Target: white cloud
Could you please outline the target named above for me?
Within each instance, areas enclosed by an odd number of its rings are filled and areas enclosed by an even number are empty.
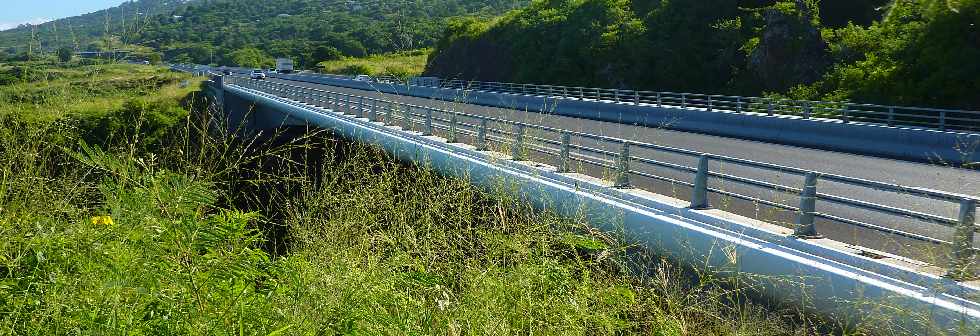
[[[35,18],[26,21],[14,22],[0,22],[0,31],[16,28],[23,24],[33,24],[35,25],[44,23],[54,20],[49,18]]]

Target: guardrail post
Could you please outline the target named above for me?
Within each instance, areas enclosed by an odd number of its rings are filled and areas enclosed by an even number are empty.
[[[635,105],[639,105],[640,103],[640,97],[638,91],[633,90],[634,96],[634,103]]]
[[[736,113],[742,113],[742,102],[741,97],[736,97]]]
[[[631,158],[630,151],[630,144],[628,141],[624,141],[617,162],[616,178],[614,183],[614,187],[619,188],[630,188],[630,162]]]
[[[580,100],[583,100],[583,102],[585,98],[584,95],[584,89],[583,87],[579,87],[580,95]]]
[[[515,124],[514,129],[515,137],[512,150],[512,159],[515,161],[524,161],[523,148],[525,130],[525,126],[522,124]]]
[[[811,107],[809,102],[804,102],[803,105],[803,118],[806,119],[810,119],[811,117]]]
[[[849,123],[850,119],[849,112],[849,110],[845,108],[839,110],[842,120],[843,123]]]
[[[711,96],[709,96],[711,95],[707,96],[707,111],[709,112],[713,111],[713,100]]]
[[[369,114],[368,119],[371,121],[377,121],[378,119],[378,100],[373,98],[372,103],[372,107]]]
[[[407,131],[411,129],[412,123],[412,110],[413,108],[409,105],[405,105],[403,111],[402,109],[403,114],[402,121],[402,129]]]
[[[662,96],[661,92],[657,92],[656,95],[657,105],[658,107],[662,107]]]
[[[768,106],[767,107],[767,115],[769,116],[773,116],[774,114],[774,110],[773,101],[770,97],[767,101]]]
[[[946,130],[946,111],[940,111],[939,122],[939,130],[944,131]]]
[[[687,104],[687,102],[686,93],[682,93],[681,96],[681,108],[686,108]]]
[[[952,244],[952,259],[948,268],[946,276],[953,279],[962,280],[973,279],[976,275],[972,273],[975,266],[973,244],[976,227],[975,223],[976,219],[976,200],[965,199],[960,201],[960,210],[954,238]]]
[[[358,112],[354,115],[359,118],[363,118],[366,113],[365,112],[365,108],[366,104],[364,103],[364,99],[366,99],[363,96],[359,97],[359,102],[358,106],[359,106]]]
[[[801,191],[800,198],[800,204],[796,224],[793,235],[799,238],[815,239],[823,237],[817,232],[814,221],[816,209],[817,187],[817,181],[818,177],[815,172],[806,173],[804,185]]]
[[[489,122],[488,119],[481,119],[480,125],[478,131],[476,142],[475,146],[477,151],[484,151],[488,149],[487,136],[488,126]]]
[[[447,139],[447,143],[454,143],[458,142],[457,131],[457,122],[458,124],[457,115],[457,111],[452,111],[450,116],[449,127],[449,133]]]
[[[433,112],[432,108],[425,108],[425,118],[424,123],[423,136],[429,136],[433,135],[433,121],[432,123],[433,116]]]
[[[568,131],[562,131],[561,136],[561,146],[559,160],[557,170],[558,173],[568,173],[570,170],[570,157],[571,135]]]
[[[620,98],[619,89],[614,89],[614,98],[617,103],[621,102]]]
[[[708,199],[708,188],[707,183],[709,170],[709,157],[706,155],[701,155],[699,159],[697,171],[694,182],[694,185],[692,193],[690,208],[693,209],[706,209],[710,207]]]
[[[894,126],[895,116],[895,114],[894,107],[889,107],[888,116],[888,126]]]

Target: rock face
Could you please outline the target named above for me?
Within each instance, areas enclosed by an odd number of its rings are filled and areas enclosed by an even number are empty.
[[[831,62],[831,57],[827,43],[822,38],[819,30],[812,22],[814,14],[802,0],[797,0],[795,12],[772,8],[764,12],[765,25],[759,43],[749,56],[748,67],[759,79],[764,89],[774,91],[784,91],[794,85],[802,83],[811,83],[819,79]]]

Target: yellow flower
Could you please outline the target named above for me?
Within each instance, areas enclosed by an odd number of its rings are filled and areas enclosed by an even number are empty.
[[[114,225],[113,219],[108,215],[104,216],[96,216],[91,218],[91,220],[92,224],[97,225],[104,225],[109,226]]]

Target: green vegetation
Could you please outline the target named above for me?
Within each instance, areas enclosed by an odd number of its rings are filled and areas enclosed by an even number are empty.
[[[4,69],[29,68],[30,78],[0,88],[3,101],[15,103],[0,111],[0,272],[0,334],[35,335],[90,333],[129,334],[615,334],[619,333],[740,335],[809,334],[819,325],[795,313],[746,303],[747,289],[703,275],[699,278],[581,225],[580,221],[537,212],[510,197],[505,184],[496,192],[481,191],[461,180],[440,177],[425,167],[400,165],[379,150],[300,130],[254,139],[216,138],[201,98],[182,82],[198,80],[152,67],[125,65],[96,65],[71,68],[21,63]]]
[[[821,1],[817,0],[772,1],[698,0],[553,0],[533,2],[530,6],[497,19],[460,19],[449,24],[428,62],[426,73],[436,76],[486,80],[750,95],[779,94],[802,99],[829,99],[894,104],[980,109],[980,62],[980,45],[976,44],[977,22],[980,18],[980,1],[914,0]]]
[[[339,59],[326,61],[319,63],[319,69],[326,73],[343,74],[354,75],[365,74],[373,76],[379,76],[383,75],[394,76],[403,78],[407,77],[418,76],[423,73],[430,50],[426,49],[419,50],[373,55],[361,58],[344,57]]]
[[[318,62],[331,59],[326,50],[335,50],[341,56],[354,57],[430,47],[438,37],[448,18],[463,15],[491,17],[527,4],[527,0],[433,0],[411,1],[219,0],[165,1],[161,0],[140,0],[96,13],[39,25],[34,29],[26,27],[0,33],[0,58],[24,55],[31,45],[34,50],[53,50],[67,45],[77,50],[109,50],[127,45],[150,47],[164,54],[164,58],[179,63],[215,64],[247,66],[257,63],[237,63],[242,59],[231,56],[235,51],[256,49],[272,57],[292,57],[301,68],[314,68]]]

